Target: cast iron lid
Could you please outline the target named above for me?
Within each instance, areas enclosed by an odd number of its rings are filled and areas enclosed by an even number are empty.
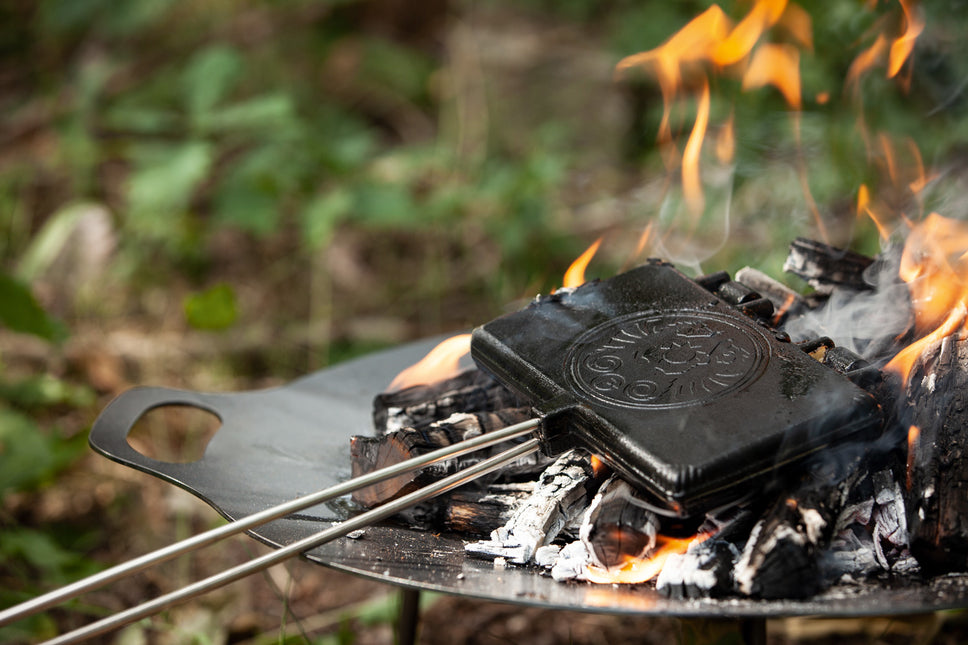
[[[881,426],[880,410],[873,398],[838,372],[829,369],[767,327],[741,313],[668,264],[655,261],[618,276],[540,298],[521,311],[505,315],[473,331],[472,355],[477,364],[530,401],[544,417],[544,446],[551,454],[581,444],[619,471],[633,484],[657,496],[674,515],[691,515],[740,497],[790,464],[835,443],[874,436]]]

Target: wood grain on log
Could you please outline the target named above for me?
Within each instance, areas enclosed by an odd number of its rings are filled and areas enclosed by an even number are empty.
[[[907,520],[911,536],[910,550],[924,571],[932,574],[968,570],[968,461],[966,453],[968,446],[968,340],[949,337],[925,352],[915,367],[908,385],[907,401],[911,407],[911,422],[919,431],[912,432],[906,484],[908,500]]]

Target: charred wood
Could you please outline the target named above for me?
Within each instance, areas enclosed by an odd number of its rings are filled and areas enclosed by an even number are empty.
[[[911,407],[911,430],[905,483],[908,500],[907,522],[911,532],[910,550],[925,572],[932,574],[968,570],[968,454],[968,340],[948,337],[926,352],[915,367],[909,382],[908,402]]]
[[[816,306],[822,302],[815,297],[801,295],[797,292],[759,270],[749,267],[745,267],[736,272],[736,280],[746,285],[771,301],[775,310],[773,324],[780,324],[786,317],[795,316],[806,310]]]
[[[720,539],[712,538],[701,542],[696,542],[683,554],[670,554],[656,580],[656,590],[661,594],[674,599],[720,597],[728,594],[733,590],[732,567],[741,555],[739,550],[733,543]]]
[[[352,438],[350,448],[352,476],[356,477],[403,461],[487,432],[530,418],[530,410],[526,408],[512,408],[496,412],[466,413],[454,414],[444,420],[431,423],[421,428],[402,428],[376,437],[356,436]],[[450,474],[461,468],[486,458],[488,451],[480,451],[469,456],[435,464],[416,472],[408,473],[357,491],[353,495],[354,500],[365,507],[372,507],[410,492]],[[539,462],[533,458],[524,462],[523,467],[530,471],[536,469]]]
[[[543,471],[531,496],[517,507],[508,522],[493,531],[489,540],[470,543],[464,546],[468,554],[487,559],[504,558],[515,563],[522,564],[531,562],[537,548],[551,543],[567,523],[584,510],[590,491],[595,486],[595,477],[589,454],[582,450],[572,450],[565,453]]]
[[[373,416],[377,432],[389,432],[406,428],[420,428],[447,418],[456,413],[477,412],[492,412],[497,413],[510,408],[514,409],[524,407],[526,403],[486,373],[477,369],[468,369],[451,378],[427,385],[417,385],[393,392],[385,392],[375,396]]]
[[[894,467],[868,471],[851,489],[851,498],[838,515],[831,542],[821,564],[825,577],[832,582],[838,579],[853,579],[883,572],[913,572],[918,566],[908,550],[909,539],[902,487]]]
[[[836,525],[836,519],[847,500],[850,490],[864,472],[856,455],[850,461],[827,460],[821,459],[807,472],[799,485],[783,493],[754,527],[733,572],[737,587],[741,594],[771,599],[810,597],[823,589],[823,581],[820,556],[829,544]]]
[[[459,490],[444,498],[439,518],[440,523],[449,530],[471,537],[483,537],[488,535],[495,526],[503,525],[510,519],[515,508],[521,504],[530,494],[533,487],[532,483],[525,484],[497,484],[489,486],[485,494],[481,495],[475,491]]]
[[[733,506],[708,515],[698,531],[700,535],[706,538],[694,541],[684,553],[669,556],[656,580],[656,590],[665,596],[678,599],[708,597],[719,597],[731,594],[734,590],[733,568],[741,555],[741,550],[735,545],[744,543],[755,521],[754,512],[747,506]]]
[[[869,290],[871,287],[865,279],[864,272],[875,262],[872,258],[805,238],[797,238],[791,243],[789,254],[782,269],[803,279],[820,293],[829,293],[835,288],[846,288],[858,291]]]

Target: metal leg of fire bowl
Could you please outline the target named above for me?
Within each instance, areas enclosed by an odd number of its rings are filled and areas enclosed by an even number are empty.
[[[397,634],[396,645],[415,645],[417,630],[420,618],[419,613],[420,595],[420,591],[415,589],[405,588],[399,592],[400,596],[400,605],[396,627]]]
[[[740,620],[740,630],[741,636],[745,645],[766,645],[767,641],[767,623],[766,618],[760,617],[749,617]]]

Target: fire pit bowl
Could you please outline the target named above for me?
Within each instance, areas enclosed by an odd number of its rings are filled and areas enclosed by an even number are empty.
[[[212,394],[157,388],[137,388],[120,395],[96,420],[89,439],[93,448],[111,459],[180,486],[207,502],[226,518],[236,519],[350,478],[349,438],[370,431],[372,396],[386,387],[390,376],[423,357],[439,338],[385,351],[311,374],[278,389],[224,394]],[[463,539],[390,525],[369,526],[357,539],[342,538],[306,553],[313,562],[405,588],[452,593],[489,600],[595,612],[668,615],[687,617],[774,617],[799,615],[852,616],[917,613],[968,607],[968,574],[950,574],[919,582],[868,581],[851,585],[840,584],[806,600],[709,599],[676,600],[664,597],[647,584],[630,586],[559,583],[531,568],[495,568],[492,563],[465,556]],[[135,451],[125,439],[136,421],[149,410],[166,406],[192,406],[215,413],[223,422],[200,460],[190,463],[158,462]],[[295,542],[349,516],[353,509],[349,502],[338,500],[262,526],[250,533],[257,539],[276,548]]]

